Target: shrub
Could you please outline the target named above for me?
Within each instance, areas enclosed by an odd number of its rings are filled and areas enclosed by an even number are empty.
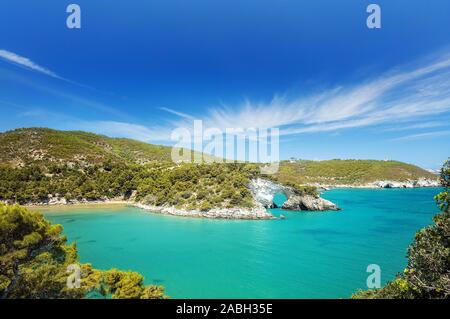
[[[144,286],[142,275],[134,272],[127,272],[114,269],[105,271],[94,269],[88,264],[80,265],[82,272],[81,285],[80,289],[68,289],[67,284],[67,267],[72,264],[78,264],[78,255],[75,245],[67,245],[65,236],[61,235],[63,228],[59,225],[51,225],[41,214],[27,210],[17,205],[11,206],[0,203],[0,298],[30,298],[34,299],[51,298],[83,298],[92,293],[105,297],[109,295],[113,298],[142,298],[157,299],[164,298],[164,288],[159,286]]]

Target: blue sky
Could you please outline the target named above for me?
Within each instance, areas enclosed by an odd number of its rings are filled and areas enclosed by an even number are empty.
[[[124,136],[160,144],[171,144],[170,131],[177,126],[191,125],[192,119],[203,119],[206,127],[279,127],[281,132],[280,149],[282,158],[296,157],[310,159],[351,158],[395,159],[417,164],[427,168],[437,168],[450,154],[450,1],[316,0],[312,1],[284,0],[204,0],[94,1],[74,0],[82,9],[82,30],[69,30],[65,25],[67,5],[72,2],[45,0],[38,1],[4,0],[0,13],[0,131],[21,127],[42,126],[60,129],[80,129],[115,136]],[[382,30],[369,30],[366,26],[366,6],[371,3],[380,4],[382,11]]]

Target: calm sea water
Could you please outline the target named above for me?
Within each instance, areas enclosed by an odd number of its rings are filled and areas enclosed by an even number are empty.
[[[113,267],[141,272],[146,277],[146,283],[164,284],[168,295],[174,298],[343,298],[348,297],[359,288],[365,288],[367,275],[366,268],[369,264],[377,264],[381,266],[383,283],[393,278],[406,264],[406,250],[416,231],[432,222],[432,216],[439,212],[432,197],[441,190],[437,188],[407,189],[357,190],[337,189],[323,193],[324,197],[337,203],[344,210],[337,212],[307,213],[272,210],[275,215],[283,214],[287,219],[271,221],[233,221],[198,219],[157,215],[133,208],[105,208],[75,209],[45,212],[45,216],[53,222],[62,224],[69,241],[77,243],[82,262],[89,262],[98,268],[106,269]]]

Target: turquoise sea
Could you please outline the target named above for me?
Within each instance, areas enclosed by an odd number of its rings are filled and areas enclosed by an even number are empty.
[[[347,298],[359,288],[365,288],[367,275],[366,268],[369,264],[377,264],[381,267],[383,283],[393,278],[406,264],[406,250],[416,231],[432,222],[432,216],[439,212],[432,197],[439,192],[440,188],[424,188],[420,189],[337,189],[325,192],[322,196],[337,203],[343,210],[338,212],[289,212],[276,209],[272,210],[275,215],[284,214],[286,220],[258,221],[236,221],[197,219],[157,215],[131,207],[111,208],[78,208],[45,211],[45,216],[53,222],[62,224],[70,242],[76,241],[82,262],[89,262],[98,268],[106,269],[113,267],[141,272],[146,277],[146,283],[163,284],[166,288],[166,293],[173,298]]]

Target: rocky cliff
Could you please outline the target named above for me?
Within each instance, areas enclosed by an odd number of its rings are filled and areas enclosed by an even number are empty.
[[[421,179],[414,180],[410,180],[402,182],[394,181],[378,181],[371,184],[372,185],[379,188],[405,188],[426,187],[436,187],[440,186],[440,184],[438,180],[434,180],[430,179],[420,178]]]
[[[259,178],[251,181],[249,187],[253,194],[255,200],[266,208],[276,208],[276,204],[274,202],[274,196],[279,193],[283,194],[287,197],[287,201],[283,204],[282,208],[289,210],[323,211],[328,210],[339,210],[339,208],[333,203],[320,197],[321,196],[316,197],[311,195],[305,195],[301,194],[293,188],[276,183],[265,179]]]
[[[309,195],[303,196],[292,196],[283,204],[282,208],[289,210],[302,210],[311,211],[340,210],[335,204],[328,200],[319,197],[317,198],[313,196]]]

